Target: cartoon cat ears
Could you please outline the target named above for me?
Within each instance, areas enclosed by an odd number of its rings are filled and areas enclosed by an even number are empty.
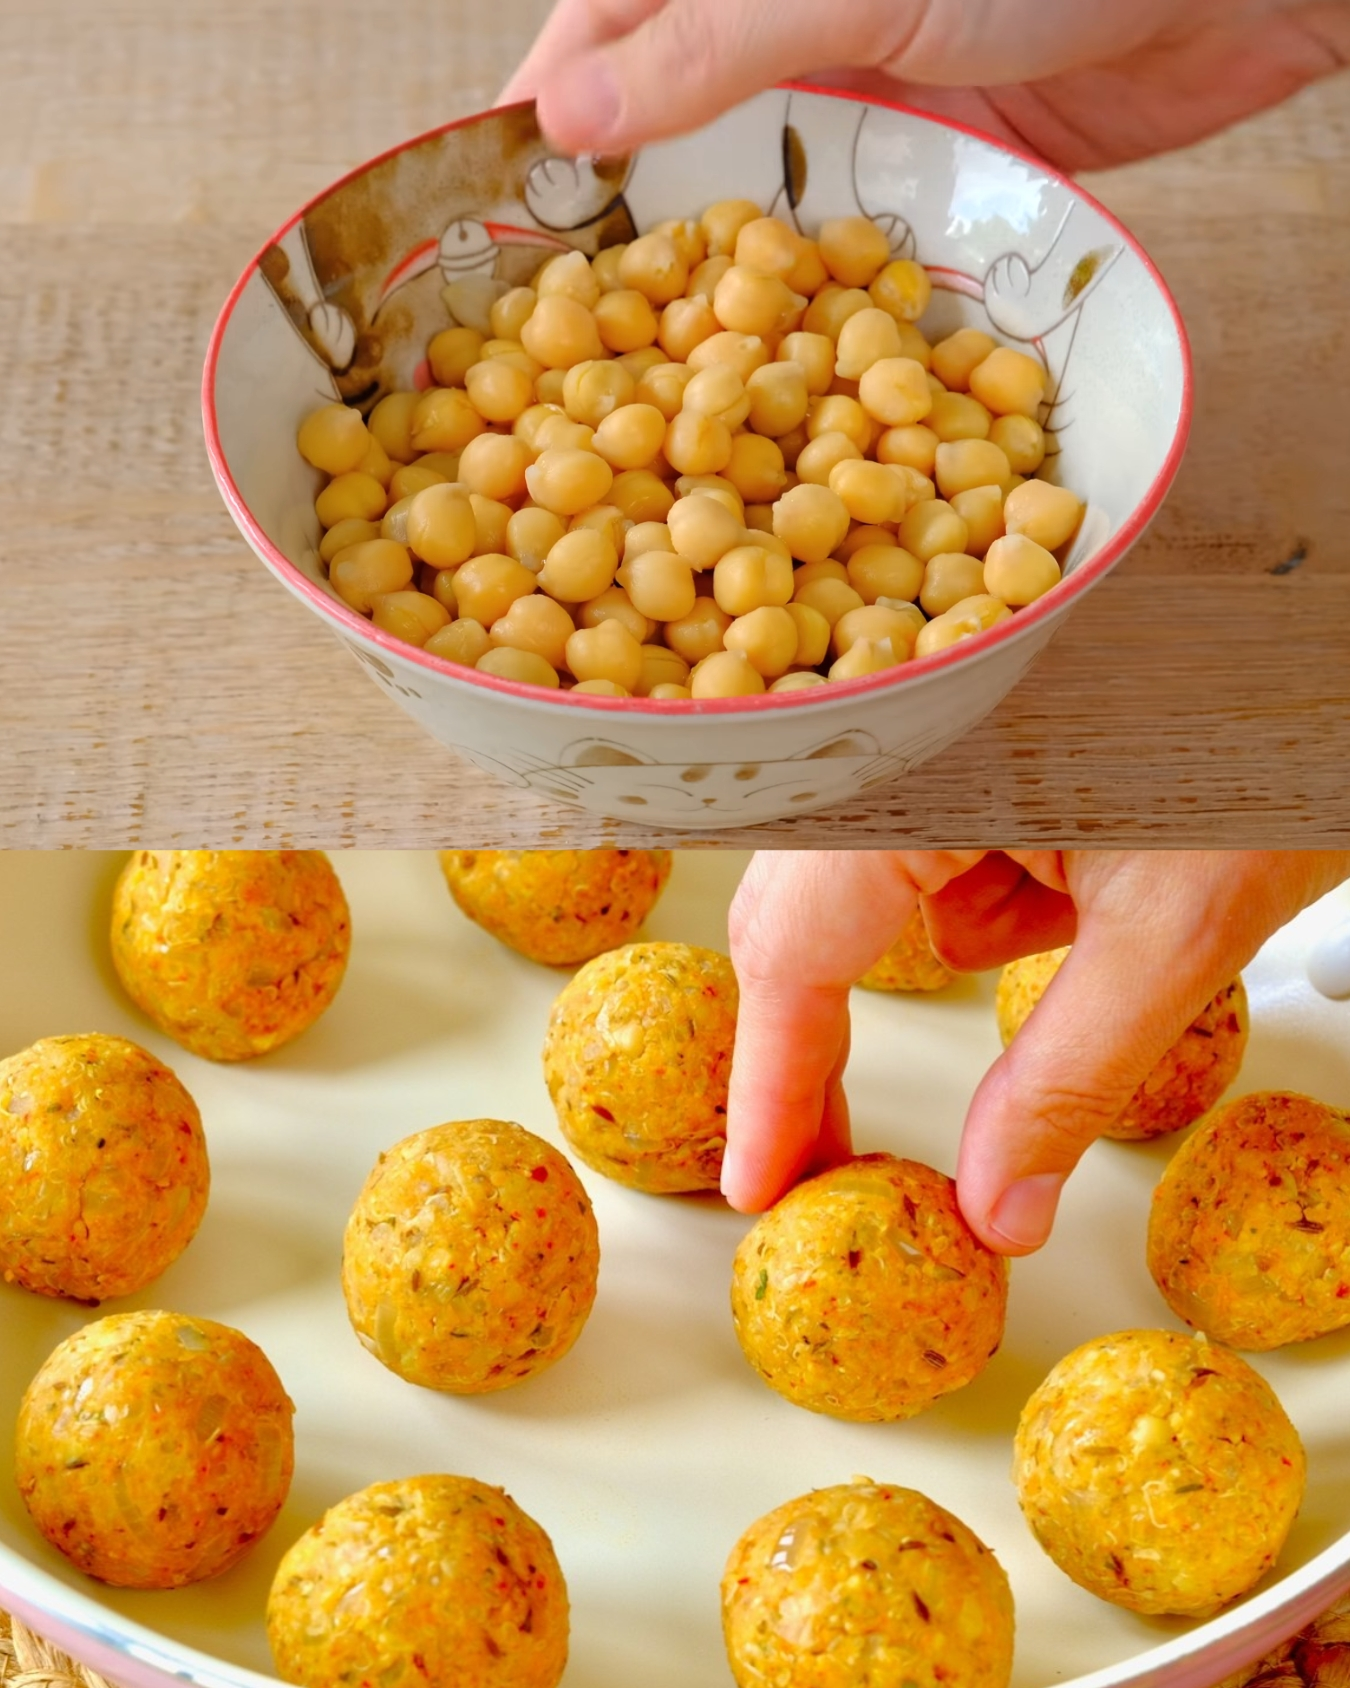
[[[559,766],[570,768],[588,767],[655,766],[662,765],[656,759],[611,741],[600,739],[577,740],[565,748],[559,760]],[[788,760],[794,762],[836,757],[865,758],[882,754],[881,746],[871,734],[863,732],[850,732],[833,738],[810,750]],[[763,765],[783,765],[770,762]]]

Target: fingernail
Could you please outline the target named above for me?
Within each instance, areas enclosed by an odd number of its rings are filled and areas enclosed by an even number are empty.
[[[1033,1249],[1042,1245],[1049,1235],[1065,1179],[1060,1174],[1045,1174],[1026,1177],[1011,1184],[995,1204],[989,1219],[989,1227],[1011,1245],[1024,1249]]]
[[[575,150],[599,150],[618,128],[621,100],[619,87],[612,69],[601,55],[593,53],[568,66],[545,91],[549,125],[564,133]]]

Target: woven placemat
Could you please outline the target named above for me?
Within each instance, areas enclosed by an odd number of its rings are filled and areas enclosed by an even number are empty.
[[[1350,1688],[1350,1595],[1345,1596],[1320,1619],[1251,1668],[1228,1679],[1217,1688]],[[20,1622],[0,1610],[0,1688],[116,1688],[107,1679],[69,1659]]]

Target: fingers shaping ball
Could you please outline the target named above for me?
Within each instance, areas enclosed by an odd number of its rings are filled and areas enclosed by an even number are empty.
[[[0,1063],[0,1277],[38,1293],[94,1303],[136,1292],[157,1278],[188,1247],[205,1211],[210,1184],[207,1152],[197,1107],[172,1072],[139,1046],[118,1037],[90,1034],[45,1039]]]
[[[1123,1113],[1104,1133],[1114,1140],[1142,1140],[1185,1129],[1213,1106],[1236,1078],[1245,1052],[1249,1029],[1248,1001],[1240,976],[1218,992],[1139,1086]],[[1016,960],[1004,967],[996,990],[996,1010],[1001,1038],[1006,1048],[1012,1042],[1068,954],[1068,947]]]
[[[654,1194],[718,1188],[724,1148],[727,1092],[738,1005],[737,982],[728,957],[706,949],[674,943],[642,943],[603,954],[582,967],[555,1002],[544,1047],[544,1072],[562,1130],[572,1148],[589,1166],[622,1183]]]
[[[556,1688],[569,1651],[567,1590],[549,1538],[502,1490],[464,1477],[433,1475],[376,1484],[338,1503],[286,1553],[277,1571],[268,1602],[267,1630],[280,1678],[309,1688],[378,1683],[383,1688]]]
[[[935,955],[921,911],[917,910],[900,937],[858,982],[862,988],[886,992],[930,992],[942,989],[951,982],[954,976]]]
[[[1042,1547],[1071,1579],[1106,1600],[1144,1614],[1209,1615],[1250,1588],[1274,1564],[1298,1510],[1305,1482],[1305,1457],[1297,1433],[1267,1383],[1239,1356],[1202,1338],[1169,1331],[1128,1331],[1089,1342],[1060,1361],[1024,1407],[1015,1439],[1013,1475],[1023,1512]]]
[[[731,1314],[745,1356],[768,1384],[798,1406],[852,1421],[882,1421],[909,1418],[975,1378],[998,1348],[1005,1323],[1008,1263],[978,1241],[958,1210],[954,1180],[924,1165],[884,1154],[869,1153],[799,1184],[756,1222],[737,1250],[733,1270]]]
[[[391,1370],[411,1382],[452,1393],[473,1394],[502,1390],[557,1362],[575,1343],[594,1302],[599,1264],[598,1232],[589,1199],[566,1158],[546,1142],[511,1121],[475,1120],[445,1124],[409,1137],[383,1155],[368,1178],[346,1227],[342,1279],[349,1316],[362,1345]]]
[[[1012,1670],[1014,1615],[1008,1579],[990,1550],[956,1517],[913,1490],[858,1479],[792,1500],[761,1518],[743,1535],[729,1557],[722,1583],[723,1630],[733,1675],[740,1688],[889,1688],[894,1683],[916,1688],[1005,1688]]]
[[[454,900],[465,914],[509,947],[540,963],[571,967],[631,940],[660,896],[670,875],[672,858],[669,850],[599,850],[567,851],[445,851],[440,854],[441,867]]]
[[[325,855],[316,851],[138,851],[123,870],[114,893],[111,936],[113,961],[122,984],[138,1007],[165,1033],[196,1054],[220,1061],[244,1060],[280,1046],[307,1028],[330,1004],[341,981],[350,948],[350,919],[340,884]]]
[[[1247,1350],[1266,1350],[1316,1337],[1350,1324],[1350,1116],[1309,1097],[1285,1092],[1264,1092],[1240,1097],[1215,1111],[1173,1157],[1154,1192],[1148,1235],[1148,1267],[1168,1304],[1178,1316],[1215,1339]]]
[[[39,1531],[80,1570],[113,1586],[145,1589],[170,1589],[214,1576],[232,1566],[270,1526],[286,1499],[293,1470],[292,1405],[267,1357],[242,1333],[211,1321],[157,1310],[112,1315],[89,1325],[64,1341],[46,1361],[23,1398],[16,1436],[15,1471],[20,1492]]]

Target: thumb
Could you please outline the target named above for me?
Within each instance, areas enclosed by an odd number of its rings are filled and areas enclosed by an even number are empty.
[[[670,0],[626,36],[585,49],[554,65],[538,96],[539,123],[552,143],[564,152],[624,152],[655,140],[682,133],[710,121],[735,104],[780,81],[804,75],[823,64],[868,66],[892,50],[905,13],[923,14],[927,0],[853,0],[841,7],[822,0],[760,0],[755,4],[734,4],[727,0]]]

